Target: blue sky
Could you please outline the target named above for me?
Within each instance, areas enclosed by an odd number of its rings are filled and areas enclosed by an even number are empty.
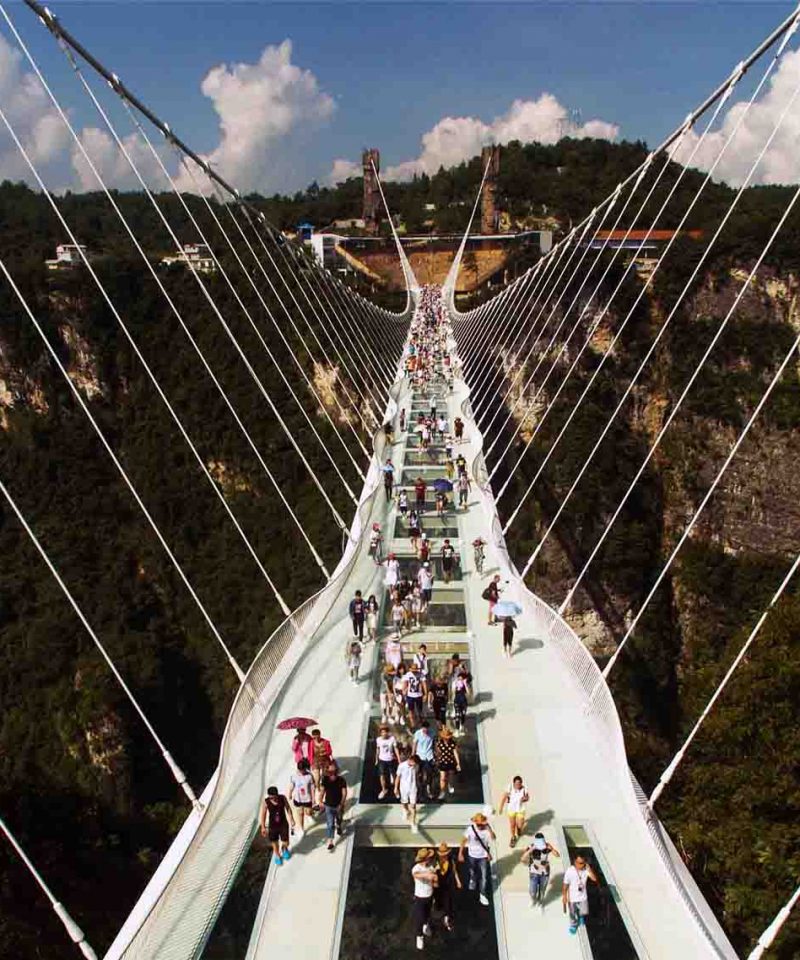
[[[792,4],[762,3],[375,3],[195,3],[54,3],[50,6],[73,33],[198,150],[211,153],[220,142],[220,118],[200,85],[210,69],[220,64],[257,63],[266,47],[291,39],[291,64],[314,75],[317,95],[329,97],[313,115],[264,143],[275,159],[274,169],[261,172],[265,188],[294,189],[327,177],[336,158],[356,160],[363,145],[379,146],[385,167],[419,157],[421,136],[447,116],[477,118],[487,124],[507,112],[515,99],[535,101],[547,91],[565,108],[581,110],[581,123],[596,117],[619,127],[620,137],[658,142],[764,36],[794,8]],[[20,3],[9,6],[20,31],[80,125],[96,123],[50,36]]]

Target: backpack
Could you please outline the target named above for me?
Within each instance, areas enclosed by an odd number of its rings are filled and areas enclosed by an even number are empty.
[[[487,588],[485,588],[481,595],[482,599],[488,601],[491,599],[491,594],[488,586]]]

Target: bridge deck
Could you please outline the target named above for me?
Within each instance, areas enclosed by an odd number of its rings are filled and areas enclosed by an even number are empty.
[[[554,865],[549,894],[543,911],[530,907],[526,867],[519,862],[521,847],[510,849],[506,817],[492,818],[498,838],[495,854],[494,899],[500,954],[513,960],[528,960],[543,955],[567,959],[592,955],[585,929],[570,937],[560,903],[560,882],[568,855],[563,826],[580,827],[588,832],[639,958],[735,956],[711,946],[665,872],[632,796],[623,796],[609,772],[569,675],[548,641],[525,616],[519,618],[513,659],[505,660],[501,647],[501,628],[486,623],[487,605],[480,597],[490,575],[500,569],[506,579],[501,557],[488,547],[484,577],[473,572],[471,542],[478,535],[490,542],[491,517],[474,492],[467,511],[458,513],[458,543],[464,565],[467,630],[480,709],[479,735],[486,802],[495,806],[514,774],[521,774],[532,791],[527,835],[540,828],[563,855]],[[338,925],[344,906],[354,832],[330,855],[324,845],[324,826],[317,823],[298,845],[290,864],[269,870],[247,960],[283,955],[281,948],[298,960],[336,960],[339,941]],[[284,696],[284,712],[317,715],[346,773],[352,796],[359,796],[371,684],[351,685],[347,679],[343,651],[351,631],[349,621],[340,621],[304,662]],[[404,843],[423,844],[451,838],[481,805],[448,804],[421,810],[419,835],[402,824],[398,807],[356,804],[350,810],[350,823],[379,823],[405,832]],[[355,572],[351,587],[382,595],[382,579],[368,558]],[[267,780],[284,787],[291,769],[287,738],[286,751],[271,751]],[[467,420],[466,441],[461,448],[470,463],[480,452],[474,425]],[[468,391],[461,385],[449,401],[451,419],[460,412]],[[393,530],[393,516],[380,497],[374,517]],[[378,666],[378,652],[368,645],[362,672]],[[395,466],[401,467],[406,446],[402,440],[392,449]],[[513,600],[520,586],[512,580],[504,595]],[[415,633],[414,644],[441,633]],[[396,540],[392,546],[407,548],[407,541]]]

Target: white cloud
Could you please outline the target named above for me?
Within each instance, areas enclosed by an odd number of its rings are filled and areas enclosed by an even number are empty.
[[[456,165],[477,155],[483,146],[492,143],[502,144],[514,140],[551,144],[566,136],[615,139],[619,132],[618,125],[594,118],[584,124],[578,124],[571,118],[568,110],[551,94],[543,93],[537,100],[515,99],[506,112],[487,123],[476,117],[444,117],[421,137],[421,151],[418,157],[387,168],[383,173],[384,180],[409,180],[416,174],[434,174],[442,165],[446,168]],[[348,171],[347,160],[336,160],[329,178],[334,183],[340,171]]]
[[[204,157],[214,169],[242,190],[286,189],[286,174],[292,170],[291,148],[295,138],[327,121],[336,110],[333,97],[321,90],[314,74],[292,63],[292,42],[287,39],[280,44],[267,46],[256,64],[219,65],[209,71],[201,85],[202,92],[210,99],[219,117],[221,139],[217,147]]]
[[[141,184],[119,147],[109,133],[96,127],[85,127],[79,133],[80,142],[106,186],[124,190],[142,190]],[[121,138],[126,151],[148,185],[155,190],[165,189],[167,185],[163,172],[149,147],[136,132]],[[71,162],[81,190],[92,191],[101,189],[101,185],[77,145],[72,140]],[[166,156],[165,165],[169,171],[171,158]],[[167,148],[161,148],[162,157],[167,154]]]
[[[333,164],[328,180],[331,185],[344,182],[348,179],[362,176],[362,168],[361,164],[345,159],[336,159]]]
[[[266,47],[256,63],[220,64],[209,70],[200,87],[219,117],[219,143],[205,157],[219,173],[242,190],[286,190],[298,186],[298,152],[303,136],[329,119],[336,109],[332,96],[321,90],[315,74],[292,63],[292,43],[288,40]],[[98,182],[34,73],[24,71],[23,56],[0,35],[0,100],[3,110],[48,186],[57,191],[66,189],[97,190]],[[141,189],[138,181],[110,134],[96,125],[76,130],[81,142],[109,188]],[[167,185],[152,154],[136,133],[120,133],[124,144],[148,184],[162,190]],[[0,122],[0,179],[23,180],[35,186],[33,175]],[[170,171],[180,171],[176,181],[182,189],[193,190],[194,184],[156,134],[154,143]]]
[[[746,100],[735,102],[726,112],[718,129],[708,134],[700,145],[691,163],[699,169],[708,170],[726,142],[730,141],[713,174],[714,179],[726,181],[733,185],[741,184],[781,115],[800,86],[800,51],[790,51],[783,56],[778,67],[767,82],[765,93],[745,112]],[[764,158],[757,168],[750,182],[754,184],[779,184],[798,183],[800,176],[800,95],[789,109]],[[680,162],[687,162],[699,139],[699,134],[691,130],[673,156]],[[741,117],[741,126],[736,130]]]
[[[68,141],[68,133],[42,86],[34,75],[23,70],[22,55],[0,34],[0,101],[5,115],[30,158],[41,172],[46,173],[49,166],[63,157]],[[29,168],[7,131],[5,124],[0,123],[0,179],[34,181]]]

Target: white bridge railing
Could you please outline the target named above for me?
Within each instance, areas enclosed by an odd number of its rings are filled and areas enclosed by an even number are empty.
[[[374,452],[343,556],[327,585],[293,612],[269,638],[252,663],[232,707],[222,741],[219,766],[202,797],[203,810],[191,814],[106,955],[104,960],[187,960],[200,955],[251,844],[256,827],[258,807],[263,791],[267,757],[281,705],[281,692],[302,657],[327,631],[330,625],[346,615],[350,596],[344,591],[356,561],[376,496],[383,494],[382,465],[386,439],[382,427],[373,436]],[[394,419],[397,412],[396,396],[403,384],[399,379],[391,389],[384,420]]]
[[[631,827],[646,830],[672,883],[713,950],[721,960],[737,960],[737,955],[725,933],[681,859],[659,819],[647,803],[647,799],[629,769],[621,724],[613,697],[598,665],[579,637],[555,610],[529,590],[509,555],[483,455],[483,438],[473,418],[468,386],[464,383],[465,398],[461,406],[463,417],[469,428],[468,439],[473,453],[472,474],[482,506],[491,524],[492,547],[496,551],[502,573],[514,586],[514,596],[534,623],[539,638],[544,639],[556,652],[584,709],[585,721],[592,731],[598,748],[606,758],[611,775],[616,778],[620,794],[630,808]]]

